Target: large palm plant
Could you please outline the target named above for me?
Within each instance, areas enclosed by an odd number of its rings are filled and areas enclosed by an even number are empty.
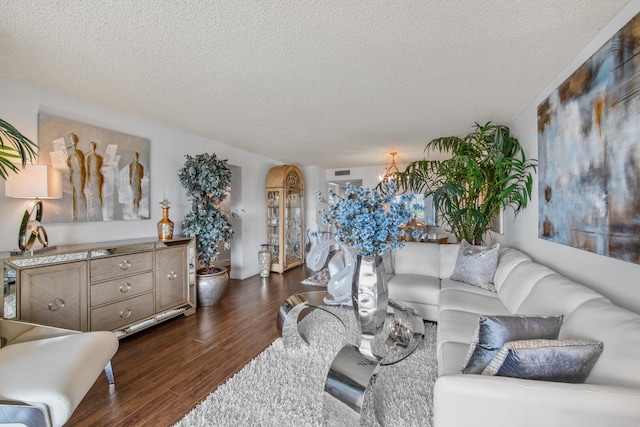
[[[460,240],[464,239],[470,242],[481,243],[490,221],[506,207],[512,207],[516,214],[526,206],[531,197],[533,180],[531,172],[536,170],[537,160],[527,160],[520,144],[516,138],[511,135],[508,127],[489,123],[484,125],[474,124],[475,131],[462,138],[453,136],[437,138],[427,144],[425,151],[434,150],[451,153],[451,157],[445,160],[423,160],[412,162],[398,178],[399,186],[410,189],[415,192],[433,196],[439,214],[451,228],[452,233]]]
[[[19,172],[18,164],[14,163],[18,159],[23,167],[26,163],[35,160],[37,156],[36,151],[37,145],[22,134],[10,124],[0,118],[0,178],[6,179],[10,172]]]

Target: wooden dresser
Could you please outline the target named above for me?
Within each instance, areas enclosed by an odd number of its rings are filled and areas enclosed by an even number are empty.
[[[158,241],[154,239],[141,239],[58,247],[54,249],[28,256],[17,256],[4,259],[4,279],[3,304],[0,312],[1,316],[52,326],[84,331],[110,330],[123,337],[181,314],[187,316],[196,312],[195,266],[196,262],[195,238],[184,237],[168,241]]]

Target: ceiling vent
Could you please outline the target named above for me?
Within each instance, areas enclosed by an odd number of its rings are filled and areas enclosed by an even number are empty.
[[[335,171],[335,176],[349,176],[350,174],[350,170],[338,170],[340,171]]]

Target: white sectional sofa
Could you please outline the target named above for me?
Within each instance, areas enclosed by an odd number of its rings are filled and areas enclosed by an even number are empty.
[[[442,245],[425,243],[408,243],[401,249],[395,250],[385,261],[385,270],[389,275],[388,286],[389,298],[414,308],[426,320],[438,322],[437,348],[439,375],[434,392],[434,419],[436,427],[482,426],[492,427],[613,426],[640,426],[640,315],[621,308],[590,288],[565,278],[519,251],[511,248],[501,248],[493,282],[497,293],[450,279],[458,254],[459,244]],[[523,314],[564,316],[558,339],[588,339],[603,342],[603,351],[584,383],[577,384],[461,373],[480,314],[493,315]]]

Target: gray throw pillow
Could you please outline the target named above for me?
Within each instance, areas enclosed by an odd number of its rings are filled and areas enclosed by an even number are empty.
[[[475,374],[481,374],[494,357],[507,342],[519,340],[546,339],[554,340],[558,338],[564,316],[508,315],[480,315],[477,327],[471,342],[468,354],[462,369],[462,373]]]
[[[479,246],[474,246],[463,240],[460,245],[454,270],[450,278],[459,281],[473,285],[488,290],[495,292],[495,288],[493,284],[493,279],[498,261],[500,244],[497,243],[491,247]]]
[[[584,383],[603,350],[603,344],[597,341],[585,340],[522,340],[506,343],[483,371],[483,375],[493,375],[537,380],[576,383]]]

